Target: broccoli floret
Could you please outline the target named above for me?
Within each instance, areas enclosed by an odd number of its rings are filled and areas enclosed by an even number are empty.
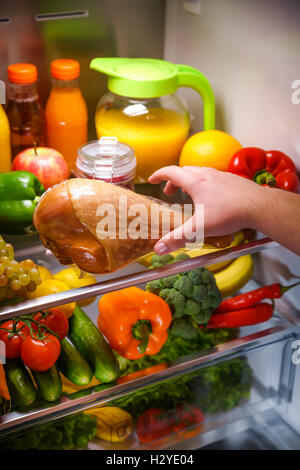
[[[187,299],[187,301],[186,301],[183,313],[186,315],[188,315],[192,316],[197,315],[200,311],[200,306],[197,302],[192,299]]]
[[[203,309],[197,314],[193,316],[193,318],[197,324],[207,324],[211,317],[211,310],[209,309]]]
[[[174,259],[174,257],[170,254],[160,255],[154,254],[151,259],[151,263],[152,267],[157,267],[172,263]]]
[[[151,281],[146,284],[146,290],[152,293],[157,294],[161,291],[161,288],[160,279],[155,280]]]
[[[219,305],[221,301],[221,294],[217,286],[213,275],[206,267],[201,267],[188,272],[181,273],[173,276],[169,276],[158,280],[147,283],[146,288],[149,291],[157,294],[167,302],[172,311],[174,318],[191,317],[192,322],[199,324],[205,324],[209,321],[211,314]],[[181,253],[179,256],[184,259],[188,257],[185,253]],[[179,259],[176,256],[174,261]],[[159,256],[157,259],[163,258]]]
[[[222,296],[221,293],[217,287],[216,285],[216,288],[214,292],[210,297],[211,301],[211,309],[214,310],[219,306],[222,300]]]
[[[187,297],[192,297],[193,295],[193,291],[194,287],[190,280],[189,280],[187,276],[182,276],[178,278],[174,284],[174,288],[178,290],[184,295]]]
[[[176,255],[173,262],[178,262],[186,259],[190,259],[190,256],[188,254],[184,253],[178,253],[180,254]]]
[[[171,289],[178,278],[177,275],[172,275],[174,276],[170,276],[163,278],[151,281],[146,284],[146,290],[153,293],[158,294],[159,294],[162,289]]]
[[[169,289],[164,289],[160,291],[159,296],[165,300],[171,308],[172,311],[178,319],[180,317],[184,314],[183,313],[186,301],[185,296],[182,294],[177,290],[173,288]]]
[[[198,285],[205,284],[203,281],[203,275],[206,269],[202,267],[194,269],[186,274],[189,279],[194,285]]]
[[[169,289],[173,288],[174,285],[178,278],[178,276],[176,275],[171,275],[173,276],[169,276],[164,278],[159,279],[160,283],[162,289],[168,288]]]
[[[200,303],[206,298],[207,294],[207,288],[205,285],[199,284],[201,285],[194,285],[193,288],[192,298],[197,302]]]

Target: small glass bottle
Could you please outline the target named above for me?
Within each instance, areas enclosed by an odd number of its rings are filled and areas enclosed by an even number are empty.
[[[27,148],[35,146],[37,147],[44,146],[45,142],[45,123],[44,114],[41,106],[37,88],[37,68],[32,64],[22,63],[10,64],[7,69],[8,79],[8,101],[6,111],[10,125],[11,135],[12,157],[14,158],[18,153]]]
[[[76,163],[75,176],[83,178],[98,179],[107,182],[123,186],[134,191],[134,181],[136,169],[136,158],[133,148],[128,145],[118,141],[117,137],[103,137],[99,140],[91,141],[79,148]]]

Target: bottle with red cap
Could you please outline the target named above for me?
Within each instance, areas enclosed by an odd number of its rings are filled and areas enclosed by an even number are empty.
[[[48,146],[57,150],[64,156],[70,170],[74,171],[78,148],[82,146],[87,140],[87,131],[88,117],[86,104],[78,85],[78,79],[80,72],[80,67],[78,61],[70,59],[58,59],[51,62],[51,72],[53,79],[53,86],[46,105],[46,137]]]
[[[6,110],[10,126],[11,136],[12,159],[21,151],[29,147],[35,146],[39,147],[45,145],[45,122],[43,110],[41,106],[37,88],[37,69],[34,64],[22,63],[16,63],[8,66],[7,72],[8,78],[8,100]]]

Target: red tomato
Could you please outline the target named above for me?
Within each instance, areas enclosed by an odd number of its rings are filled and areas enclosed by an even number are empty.
[[[172,433],[172,426],[170,421],[165,415],[164,411],[159,408],[150,408],[143,413],[138,419],[136,431],[139,439],[141,443],[147,443],[167,436]]]
[[[45,325],[54,332],[58,334],[60,340],[64,339],[68,332],[69,325],[68,320],[63,311],[58,308],[52,308],[47,311],[49,312],[46,316],[41,313],[37,313],[33,318],[40,323]],[[37,329],[37,325],[34,325],[34,329],[38,330]]]
[[[46,334],[44,339],[38,339],[28,335],[25,339],[21,346],[21,358],[26,366],[28,366],[31,370],[41,372],[45,371],[49,369],[54,365],[58,358],[60,354],[61,348],[59,340],[55,336],[50,334],[48,335]]]
[[[15,334],[11,336],[13,329],[14,325],[13,320],[9,320],[1,324],[1,328],[7,329],[9,331],[5,331],[0,328],[0,340],[5,343],[5,355],[7,359],[14,359],[19,357],[20,353],[21,345],[25,337],[29,331],[28,327],[25,327],[23,322],[18,321],[15,328],[17,329],[23,326],[21,330]]]

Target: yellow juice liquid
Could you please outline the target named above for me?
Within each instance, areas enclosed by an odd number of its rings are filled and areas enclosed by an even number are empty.
[[[120,109],[109,109],[101,108],[96,111],[95,121],[97,134],[98,138],[105,136],[116,136],[118,140],[132,146],[136,154],[137,162],[136,183],[142,183],[147,182],[148,177],[155,171],[160,168],[165,166],[177,164],[180,154],[181,149],[188,136],[189,128],[189,121],[188,116],[172,110],[160,108],[148,108],[147,113],[135,116],[128,116]]]
[[[0,173],[7,172],[11,171],[11,153],[10,132],[9,123],[6,114],[0,103]]]

